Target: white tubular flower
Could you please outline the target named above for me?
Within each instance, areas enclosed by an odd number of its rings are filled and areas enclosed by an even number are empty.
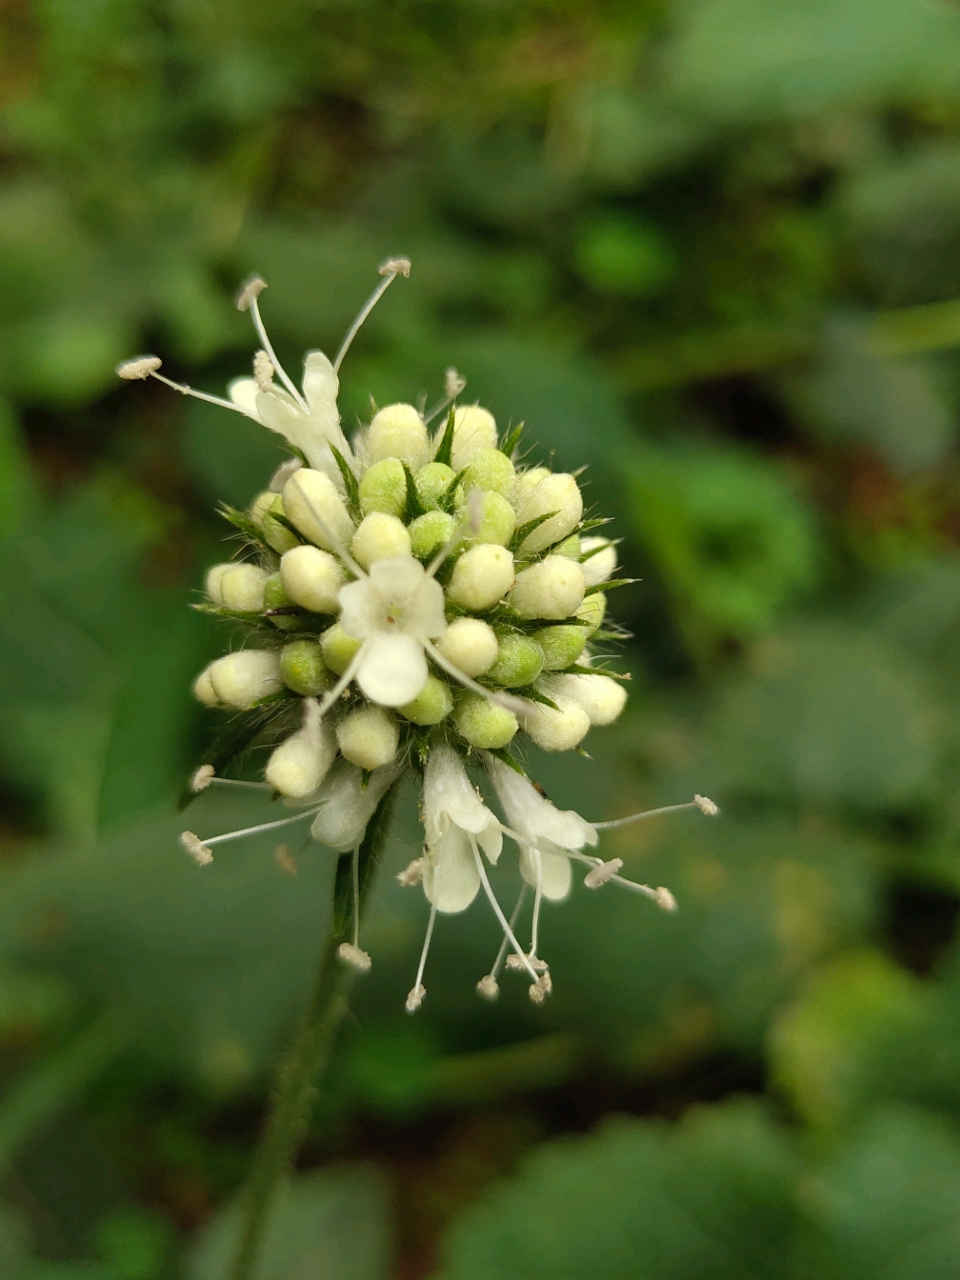
[[[424,649],[429,641],[442,635],[446,628],[443,589],[411,555],[378,561],[372,565],[368,576],[343,588],[340,593],[341,625],[346,634],[364,642],[353,664],[357,683],[369,699],[385,706],[396,707],[411,702],[423,689],[429,675]]]
[[[424,890],[429,901],[442,913],[451,914],[463,911],[472,903],[481,885],[473,848],[478,844],[492,864],[497,863],[502,847],[501,824],[480,798],[470,781],[460,757],[447,745],[438,745],[431,750],[425,770],[423,816],[425,833],[424,856],[422,870]]]
[[[554,807],[521,771],[511,753],[531,742],[551,752],[575,749],[591,727],[610,724],[624,708],[626,689],[594,665],[597,641],[617,639],[616,627],[601,630],[617,564],[615,543],[589,536],[576,476],[526,464],[516,431],[499,441],[494,417],[478,405],[457,406],[465,379],[449,368],[442,397],[427,413],[407,402],[385,406],[348,442],[336,407],[341,363],[363,321],[397,275],[409,275],[410,262],[397,257],[380,266],[380,280],[332,361],[319,351],[307,353],[299,387],[282,369],[262,323],[258,299],[266,284],[256,277],[241,292],[237,306],[251,314],[259,343],[251,377],[235,380],[226,400],[168,380],[157,357],[140,356],[117,369],[129,383],[154,378],[180,392],[247,416],[286,439],[298,455],[281,464],[245,512],[223,512],[245,540],[237,560],[213,566],[206,575],[206,607],[246,630],[248,642],[206,666],[193,685],[199,702],[237,721],[237,741],[264,752],[262,781],[231,779],[220,753],[193,773],[192,791],[240,787],[274,799],[279,792],[291,813],[217,836],[183,832],[180,844],[202,867],[212,863],[215,846],[269,832],[279,866],[293,873],[297,863],[272,834],[290,824],[308,824],[313,840],[352,859],[353,931],[336,941],[341,962],[365,973],[372,959],[360,946],[360,909],[370,850],[362,848],[368,827],[395,781],[423,765],[424,852],[399,876],[403,885],[423,884],[430,912],[416,977],[405,1004],[411,1014],[423,1004],[425,965],[438,916],[462,912],[482,893],[498,921],[503,941],[491,970],[476,983],[482,998],[497,999],[503,970],[527,975],[529,998],[539,1006],[553,990],[549,966],[538,953],[541,906],[569,894],[575,861],[588,891],[616,883],[672,912],[677,906],[669,890],[626,880],[622,860],[587,851],[602,830],[685,809],[716,817],[718,807],[706,797],[596,824]],[[509,914],[501,907],[488,874],[506,835],[519,846],[519,893]],[[502,807],[503,821],[485,803],[467,771],[481,760]],[[529,947],[518,942],[518,921],[531,897]]]
[[[572,810],[560,811],[524,777],[495,757],[487,756],[485,763],[508,822],[520,845],[520,869],[524,880],[535,888],[539,887],[544,897],[554,901],[563,900],[571,890],[572,874],[569,853],[597,843],[598,838],[596,828]]]

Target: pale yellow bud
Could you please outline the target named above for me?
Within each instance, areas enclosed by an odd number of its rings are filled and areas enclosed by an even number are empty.
[[[283,505],[288,519],[309,540],[325,550],[336,552],[344,546],[348,546],[353,534],[353,523],[335,484],[326,473],[302,467],[288,479],[283,489]]]
[[[483,447],[475,452],[469,464],[464,480],[464,488],[476,487],[484,491],[491,491],[505,496],[511,494],[515,483],[515,469],[510,459],[498,449]]]
[[[535,467],[522,472],[517,477],[511,498],[516,509],[520,509],[527,499],[544,479],[551,475],[550,469],[543,467]]]
[[[235,562],[228,562],[212,566],[207,572],[205,578],[205,591],[211,603],[222,608],[222,596],[220,588],[220,584],[224,574],[235,567]]]
[[[304,726],[283,742],[273,751],[265,770],[266,781],[283,795],[296,799],[303,799],[313,793],[319,786],[332,764],[337,752],[337,743],[332,727],[320,719],[318,703],[313,699],[304,699]]]
[[[337,613],[339,592],[345,581],[345,575],[339,561],[334,556],[314,546],[302,545],[287,551],[281,559],[280,572],[283,589],[291,602],[314,613],[331,614]]]
[[[587,639],[594,634],[600,626],[605,615],[606,605],[606,595],[601,592],[595,592],[585,597],[581,605],[576,611],[578,620],[584,624],[584,633]]]
[[[555,513],[531,532],[523,542],[522,551],[529,554],[541,551],[567,537],[579,525],[583,512],[583,502],[581,493],[574,477],[566,473],[548,474],[524,499],[517,509],[517,525],[521,526],[541,516]]]
[[[593,725],[607,725],[615,721],[622,711],[627,698],[627,692],[623,684],[607,676],[596,674],[583,674],[561,675],[551,682],[551,689],[555,687],[559,693],[570,698],[583,708]]]
[[[542,703],[530,703],[527,710],[522,711],[520,718],[524,729],[540,749],[553,752],[569,750],[577,746],[592,726],[585,710],[571,699],[557,694],[551,699],[557,704],[558,711]]]
[[[578,563],[562,556],[551,555],[519,573],[509,599],[510,606],[522,617],[531,619],[540,618],[551,620],[567,618],[575,614],[583,602],[585,588],[583,571]]]
[[[370,467],[360,479],[358,489],[361,510],[365,515],[377,511],[401,517],[406,510],[407,496],[406,475],[400,461],[395,458],[387,458]]]
[[[444,657],[467,676],[478,677],[488,671],[498,656],[498,641],[493,629],[480,619],[460,618],[451,622],[443,635],[437,642],[437,646]]]
[[[495,420],[489,412],[478,405],[458,407],[455,411],[451,461],[454,471],[459,471],[469,464],[480,449],[495,448],[497,443],[497,432]]]
[[[381,706],[368,706],[348,714],[337,726],[336,734],[340,749],[345,759],[368,772],[390,763],[396,755],[399,735],[398,725],[394,717]]]
[[[469,537],[479,543],[487,543],[506,546],[510,543],[516,528],[517,520],[512,506],[503,496],[495,492],[486,492],[481,495],[479,490],[474,490],[471,495],[471,500],[477,495],[475,512],[471,512],[473,518],[468,526]]]
[[[246,710],[262,699],[277,693],[283,688],[278,654],[271,651],[248,649],[226,655],[212,663],[208,669],[210,682],[218,700],[223,705],[239,710]]]
[[[369,569],[374,562],[399,556],[409,556],[411,552],[411,539],[406,527],[397,517],[381,512],[373,512],[365,517],[357,529],[351,545],[352,554],[362,568]]]
[[[381,409],[374,417],[365,435],[367,457],[372,464],[388,458],[395,458],[415,468],[427,446],[427,429],[420,414],[412,404],[394,404]]]
[[[431,510],[413,520],[408,527],[413,555],[422,560],[427,560],[448,544],[458,525],[453,516],[438,510]]]
[[[470,745],[479,749],[494,750],[507,746],[519,729],[517,717],[508,709],[477,694],[465,693],[460,696],[454,715],[454,722],[458,732]]]
[[[234,612],[261,613],[264,607],[264,590],[269,574],[258,566],[251,564],[237,564],[229,567],[220,575],[217,584],[221,606]]]
[[[515,580],[513,555],[503,546],[488,544],[481,544],[465,552],[457,561],[447,591],[450,599],[465,608],[473,610],[484,610],[493,606],[509,591]]]
[[[208,707],[218,707],[223,706],[213,685],[210,673],[210,665],[200,673],[193,684],[193,694],[202,704]]]
[[[617,567],[617,554],[616,545],[608,539],[600,537],[588,537],[581,540],[581,554],[587,557],[582,562],[586,585],[593,586],[606,581],[612,576]]]

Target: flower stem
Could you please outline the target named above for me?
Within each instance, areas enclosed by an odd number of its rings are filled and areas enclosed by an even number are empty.
[[[352,855],[341,856],[337,868],[330,933],[322,952],[311,998],[300,1028],[277,1073],[270,1112],[265,1125],[244,1200],[241,1235],[228,1280],[252,1280],[278,1190],[292,1162],[308,1116],[317,1078],[326,1066],[337,1031],[347,1011],[347,995],[357,972],[337,959],[338,946],[351,937],[349,902],[352,898]],[[391,819],[397,787],[386,793],[367,829],[360,853],[360,907],[364,905],[370,892]]]

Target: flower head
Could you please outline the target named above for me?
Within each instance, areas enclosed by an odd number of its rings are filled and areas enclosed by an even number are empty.
[[[219,844],[309,820],[312,839],[351,860],[355,908],[353,938],[339,949],[344,962],[366,971],[371,957],[359,947],[360,850],[368,825],[392,786],[408,771],[422,777],[424,852],[400,876],[402,884],[422,884],[431,911],[419,966],[406,1006],[412,1013],[425,998],[424,974],[437,916],[462,912],[483,892],[504,939],[492,969],[477,984],[482,997],[496,999],[502,968],[527,974],[531,999],[540,1004],[553,988],[550,969],[539,953],[541,906],[568,896],[579,863],[589,890],[615,883],[645,895],[668,911],[677,905],[667,889],[639,885],[621,876],[622,861],[592,854],[601,830],[668,810],[597,824],[553,805],[523,771],[515,751],[527,738],[549,752],[574,749],[592,727],[612,723],[627,700],[621,676],[607,668],[594,646],[621,633],[602,627],[617,561],[616,544],[591,532],[605,521],[586,518],[577,477],[517,459],[518,430],[500,436],[494,417],[483,406],[457,404],[466,382],[454,368],[446,371],[443,396],[430,411],[402,403],[381,407],[351,440],[343,431],[337,402],[341,362],[365,319],[396,277],[411,273],[407,259],[391,259],[380,268],[381,279],[332,360],[320,350],[307,353],[299,386],[281,366],[261,318],[259,301],[266,283],[256,276],[241,290],[236,306],[251,315],[257,340],[251,375],[233,380],[224,399],[168,380],[154,355],[121,364],[117,374],[130,382],[149,378],[252,419],[284,440],[292,452],[247,511],[224,510],[244,541],[239,557],[207,571],[204,610],[246,629],[246,642],[208,665],[193,685],[200,702],[240,719],[235,740],[268,748],[262,783],[224,778],[206,763],[193,775],[193,792],[217,786],[251,787],[282,798],[295,812],[245,829],[203,839],[186,831],[181,845],[203,867]],[[521,890],[509,917],[498,900],[487,869],[500,861],[505,838],[517,847]],[[520,945],[517,929],[532,890],[529,946]],[[492,787],[502,818],[476,788],[478,776]],[[717,806],[700,795],[684,807],[715,815]],[[295,869],[296,861],[283,845],[279,865]]]

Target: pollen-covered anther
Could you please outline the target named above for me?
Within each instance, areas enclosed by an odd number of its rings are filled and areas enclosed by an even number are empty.
[[[372,963],[370,955],[357,946],[351,943],[342,943],[337,950],[338,958],[345,964],[361,972],[366,972],[370,970]]]
[[[552,982],[550,978],[549,972],[543,972],[535,983],[531,983],[528,989],[528,993],[530,998],[533,1003],[538,1005],[543,1003],[547,995],[552,994]]]
[[[409,278],[412,264],[410,260],[404,257],[397,257],[395,258],[390,258],[381,265],[378,270],[381,276],[393,276],[398,274],[404,276],[404,278]]]
[[[397,874],[397,879],[400,885],[404,887],[412,887],[422,882],[424,870],[424,860],[419,858],[411,861],[406,868]]]
[[[144,356],[126,361],[117,366],[116,373],[119,378],[126,380],[144,380],[161,367],[162,362],[157,356]]]
[[[484,999],[492,1003],[498,999],[500,994],[500,987],[495,977],[491,974],[487,974],[477,982],[476,989],[479,995]]]
[[[195,794],[199,793],[208,788],[216,775],[216,772],[213,765],[209,764],[205,764],[198,768],[192,777],[190,785],[191,791]]]
[[[717,816],[720,812],[719,808],[713,801],[706,797],[696,794],[693,803],[707,816]]]
[[[615,858],[598,865],[585,876],[584,885],[590,889],[597,889],[609,881],[614,875],[618,874],[623,865],[623,859]]]
[[[242,289],[237,296],[236,303],[237,311],[246,312],[267,286],[266,282],[259,276],[254,276]]]
[[[444,386],[445,394],[448,399],[452,399],[459,395],[465,388],[467,384],[467,380],[461,375],[455,367],[451,366],[445,370],[445,382]]]
[[[180,834],[180,842],[182,846],[196,862],[200,866],[206,866],[213,862],[213,854],[209,847],[203,843],[195,833],[186,831]]]
[[[256,353],[253,363],[253,375],[258,387],[262,391],[269,388],[273,380],[276,369],[267,352],[261,349]]]
[[[414,987],[408,994],[405,1004],[405,1008],[408,1013],[415,1013],[420,1007],[426,994],[426,987],[421,983]]]
[[[545,961],[538,957],[530,955],[522,957],[516,953],[511,953],[506,957],[505,966],[508,970],[521,971],[529,971],[528,966],[540,974],[547,973],[549,965]]]
[[[285,843],[279,843],[274,850],[274,858],[278,867],[287,874],[293,876],[297,875],[298,871],[298,866],[296,861],[290,851],[289,846]]]
[[[659,885],[655,890],[654,899],[659,907],[666,912],[673,913],[678,910],[678,905],[674,896],[669,889]]]

